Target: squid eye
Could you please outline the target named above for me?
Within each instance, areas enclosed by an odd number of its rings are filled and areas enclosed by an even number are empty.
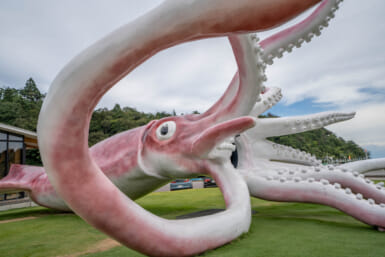
[[[173,121],[168,121],[163,123],[157,128],[156,133],[156,135],[159,140],[166,140],[172,137],[174,134],[176,130],[176,123]]]

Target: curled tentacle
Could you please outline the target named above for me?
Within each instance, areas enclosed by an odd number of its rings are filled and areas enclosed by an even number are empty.
[[[255,34],[233,34],[228,37],[234,53],[237,62],[238,70],[224,94],[211,108],[202,114],[188,117],[191,119],[196,120],[206,118],[220,121],[226,119],[233,118],[244,115],[248,115],[256,102],[259,101],[259,96],[262,90],[262,83],[267,80],[265,73],[266,66],[261,57],[262,50],[258,43],[258,39]]]
[[[135,174],[127,172],[131,169],[129,163],[135,162],[132,159],[136,152],[138,132],[145,127],[141,127],[136,129],[121,133],[105,140],[90,148],[90,153],[92,157],[103,172],[121,191],[132,199],[136,199],[154,190],[170,180],[158,177],[144,177],[139,174]],[[264,67],[258,64],[260,50],[254,35],[234,35],[230,37],[241,74],[242,80],[237,73],[224,96],[208,111],[204,115],[190,116],[186,116],[191,120],[198,120],[208,116],[222,117],[215,122],[225,119],[218,114],[233,112],[232,116],[237,117],[237,113],[247,113],[250,105],[255,101],[260,89]],[[38,169],[42,175],[37,183],[31,179],[27,182],[19,183],[14,177],[13,179],[16,183],[13,188],[9,188],[6,179],[0,180],[0,187],[7,191],[16,189],[20,190],[24,190],[27,184],[33,200],[40,205],[55,209],[66,210],[70,210],[69,208],[50,185],[43,167],[23,166],[23,172]],[[245,107],[245,101],[250,102]],[[247,108],[243,111],[240,111],[241,108]],[[241,81],[241,87],[238,86]],[[40,188],[46,188],[41,191]],[[30,186],[33,182],[34,186]]]
[[[239,172],[246,178],[251,195],[258,198],[275,201],[316,203],[330,206],[340,210],[361,221],[369,225],[381,228],[385,228],[385,204],[378,204],[372,199],[364,199],[362,195],[353,193],[351,189],[347,188],[342,188],[339,183],[332,184],[327,180],[315,181],[314,178],[303,179],[300,177],[289,177],[289,178],[274,176],[265,177],[259,176],[255,176],[252,172],[243,170]]]
[[[253,119],[245,117],[222,125],[226,130],[215,133],[209,128],[219,120],[200,120],[196,123],[180,118],[165,119],[149,123],[139,135],[138,167],[147,175],[163,177],[168,173],[183,175],[189,172],[204,172],[212,175],[217,179],[225,197],[228,210],[218,215],[201,218],[195,223],[183,221],[168,221],[148,213],[119,191],[100,169],[88,151],[88,129],[92,111],[104,93],[120,79],[154,54],[164,49],[180,43],[207,37],[217,36],[235,32],[254,31],[275,26],[298,14],[319,1],[315,0],[303,1],[261,1],[241,0],[236,2],[215,0],[207,1],[173,1],[169,0],[147,14],[114,32],[83,52],[73,60],[61,71],[52,84],[43,105],[40,115],[38,125],[39,144],[43,161],[50,180],[55,189],[75,212],[91,224],[128,246],[149,255],[168,256],[192,255],[221,245],[232,240],[248,229],[250,212],[247,196],[247,189],[242,180],[227,166],[217,159],[208,159],[186,150],[186,142],[188,150],[203,132],[207,139],[214,142],[216,137],[231,131],[241,132],[253,125]],[[229,150],[219,149],[218,156],[228,155]],[[273,9],[277,10],[268,20],[266,16]],[[206,147],[214,147],[211,143]]]
[[[324,28],[327,27],[331,19],[334,18],[334,14],[343,0],[326,0],[321,3],[311,15],[303,21],[271,36],[261,42],[261,46],[265,49],[263,59],[268,64],[272,64],[276,57],[281,58],[285,52],[291,52],[294,47],[300,47],[305,42],[310,42],[315,36],[319,36]]]

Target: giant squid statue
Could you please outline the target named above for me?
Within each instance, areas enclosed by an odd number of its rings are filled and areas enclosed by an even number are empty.
[[[238,0],[192,0],[188,1],[166,0],[159,6],[143,16],[113,32],[78,55],[61,71],[52,83],[43,105],[38,122],[38,137],[44,168],[19,165],[12,166],[9,175],[0,181],[0,191],[23,189],[30,191],[32,199],[40,205],[63,210],[72,210],[89,223],[127,246],[148,255],[159,256],[190,256],[218,247],[247,232],[251,221],[249,196],[278,201],[294,201],[320,203],[335,207],[370,225],[385,228],[385,189],[344,168],[323,168],[309,155],[290,148],[267,142],[266,137],[302,132],[351,118],[355,114],[327,113],[295,118],[257,119],[258,116],[280,99],[280,90],[264,88],[266,65],[272,64],[274,59],[318,35],[333,16],[341,0]],[[150,57],[162,50],[184,42],[218,36],[228,36],[239,69],[225,93],[211,108],[202,114],[173,117],[152,121],[145,126],[121,133],[88,148],[88,131],[91,114],[101,97],[118,81]],[[177,177],[192,177],[199,174],[206,174],[215,178],[224,196],[226,207],[224,212],[187,220],[166,220],[147,212],[133,201]],[[260,42],[255,34],[248,33],[273,28],[291,19],[319,2],[319,6],[303,21]],[[230,157],[236,149],[238,156],[236,169],[231,162]]]

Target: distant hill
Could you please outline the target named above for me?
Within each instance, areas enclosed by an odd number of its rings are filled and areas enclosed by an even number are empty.
[[[292,135],[276,137],[268,138],[272,141],[281,144],[293,147],[310,153],[314,155],[321,160],[326,160],[327,158],[331,158],[339,160],[348,159],[350,155],[351,160],[364,159],[366,156],[364,149],[352,141],[346,141],[342,138],[337,136],[329,130],[323,128],[315,130]]]
[[[305,151],[314,155],[321,160],[331,159],[338,160],[350,159],[352,160],[365,159],[366,155],[365,150],[358,145],[352,141],[345,141],[342,137],[338,137],[332,132],[324,128],[315,130],[291,135],[267,138],[271,141]],[[261,116],[261,118],[274,118],[279,117],[272,114],[269,114],[265,116]],[[371,153],[367,153],[369,158]]]
[[[30,78],[23,89],[18,89],[7,87],[0,88],[0,122],[29,130],[36,131],[38,116],[45,94],[41,93],[32,78]],[[365,154],[364,150],[352,141],[347,141],[337,136],[327,129],[320,129],[312,131],[289,136],[273,137],[269,140],[286,145],[314,154],[319,159],[331,158],[338,159],[342,159],[350,157],[353,159],[365,158]],[[154,114],[141,112],[131,107],[125,107],[121,108],[117,103],[111,110],[104,108],[95,110],[92,116],[90,125],[89,144],[90,146],[117,133],[147,124],[151,120],[158,119],[169,116],[175,116],[175,113],[159,112]],[[38,150],[29,150],[27,153],[27,163],[34,165],[41,165],[40,156]],[[270,114],[268,118],[277,117]]]

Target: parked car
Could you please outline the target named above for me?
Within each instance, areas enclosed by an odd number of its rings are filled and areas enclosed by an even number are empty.
[[[216,181],[213,179],[209,177],[205,177],[204,179],[203,177],[204,184],[205,189],[207,187],[217,187]]]
[[[188,189],[192,189],[193,187],[193,186],[192,182],[188,179],[176,179],[170,183],[170,189],[171,191],[175,190]]]

